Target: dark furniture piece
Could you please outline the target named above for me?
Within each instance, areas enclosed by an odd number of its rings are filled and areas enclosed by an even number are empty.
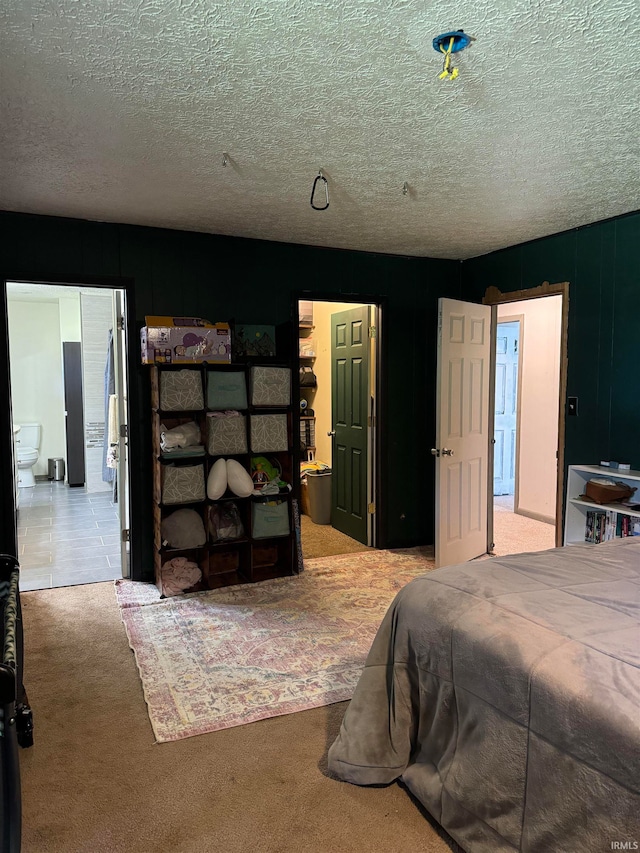
[[[273,367],[288,369],[292,377],[292,362],[285,359],[247,359],[244,363],[191,365],[154,365],[150,366],[154,490],[153,501],[154,541],[154,563],[156,582],[162,594],[161,570],[164,563],[174,557],[184,557],[198,564],[202,572],[202,580],[186,592],[265,580],[294,574],[301,570],[301,558],[298,546],[299,518],[293,492],[270,496],[271,500],[282,501],[289,521],[288,535],[277,534],[269,538],[258,534],[255,516],[256,505],[265,502],[258,497],[238,497],[227,490],[220,499],[168,504],[163,501],[163,467],[170,464],[203,466],[205,485],[213,464],[220,458],[234,458],[250,473],[252,456],[264,456],[276,461],[284,481],[293,484],[297,474],[293,448],[294,423],[291,397],[286,405],[252,405],[251,400],[251,369],[257,367]],[[248,449],[242,453],[204,453],[201,457],[174,459],[162,452],[160,438],[162,425],[169,429],[194,421],[199,425],[203,443],[207,445],[208,426],[206,417],[215,410],[207,408],[207,389],[213,373],[222,376],[229,374],[244,374],[247,402],[239,413],[246,418]],[[162,410],[160,388],[163,374],[176,370],[192,372],[201,378],[204,406],[196,410]],[[201,515],[207,535],[207,542],[200,548],[176,549],[164,543],[161,532],[163,520],[179,508],[192,508]],[[252,427],[255,417],[274,414],[286,420],[286,448],[257,450]],[[211,528],[211,509],[216,505],[224,506],[228,501],[236,504],[245,533],[241,538],[215,542]]]
[[[18,746],[27,747],[33,744],[32,716],[22,682],[23,666],[23,633],[19,589],[19,563],[14,557],[0,554],[0,618],[3,630],[2,641],[2,659],[0,663],[0,849],[5,853],[19,853],[21,844],[21,794]]]

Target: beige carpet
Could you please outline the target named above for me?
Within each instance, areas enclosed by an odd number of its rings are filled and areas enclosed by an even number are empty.
[[[398,785],[371,789],[354,787],[326,776],[326,754],[337,733],[346,702],[165,744],[155,744],[136,668],[110,583],[23,593],[26,652],[25,680],[35,717],[35,747],[20,752],[23,796],[23,853],[214,853],[369,853],[377,851],[416,851],[436,853],[459,850]]]
[[[555,527],[513,512],[513,496],[500,496],[494,498],[494,552],[496,556],[549,549],[555,547]],[[367,551],[371,549],[327,525],[315,525],[307,515],[301,515],[301,528],[303,557],[309,558]]]
[[[368,551],[373,550],[366,546],[328,525],[315,524],[308,515],[301,514],[301,534],[303,558],[312,558]]]
[[[494,533],[493,537],[495,544],[494,552],[496,556],[502,556],[530,551],[538,551],[550,549],[555,547],[555,526],[550,524],[535,520],[513,512],[513,496],[494,497]]]

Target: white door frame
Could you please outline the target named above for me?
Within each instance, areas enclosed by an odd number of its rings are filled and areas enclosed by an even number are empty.
[[[129,432],[127,366],[127,309],[126,292],[122,289],[113,289],[113,337],[114,371],[118,430],[116,488],[120,529],[121,574],[123,578],[131,577],[130,556],[130,522],[129,499],[130,492],[129,471]],[[105,423],[105,431],[109,428]]]
[[[495,414],[495,390],[497,305],[556,295],[562,295],[562,304],[558,425],[557,476],[555,542],[557,548],[562,545],[562,522],[564,479],[565,421],[565,406],[567,383],[567,368],[568,362],[567,347],[569,299],[569,281],[551,284],[546,281],[538,287],[504,293],[494,286],[487,288],[482,304],[492,305],[492,350],[490,380],[490,425],[489,470],[491,474],[487,482],[488,502],[488,551],[493,551],[493,430]]]
[[[90,283],[80,279],[58,280],[54,278],[44,279],[37,277],[8,277],[3,280],[5,303],[8,297],[7,285],[11,283],[28,284],[40,287],[83,288],[99,291],[110,290],[112,298],[114,360],[114,371],[116,375],[116,388],[120,387],[125,389],[124,399],[119,407],[118,418],[119,425],[126,425],[126,433],[130,421],[128,411],[128,399],[126,394],[129,378],[127,330],[128,324],[126,290],[122,285],[107,285]],[[127,447],[118,465],[118,476],[119,486],[124,483],[123,495],[118,501],[118,511],[120,522],[121,550],[121,567],[122,577],[131,577],[130,553],[131,549],[130,535],[123,537],[123,529],[130,530],[131,499],[130,494],[130,469],[128,453],[128,435],[125,441]],[[116,316],[122,316],[122,327],[116,330]],[[7,360],[7,372],[10,385],[10,356]],[[109,427],[105,421],[105,433]],[[15,497],[15,508],[19,499]],[[118,351],[118,340],[121,346]],[[124,444],[121,438],[120,445]]]

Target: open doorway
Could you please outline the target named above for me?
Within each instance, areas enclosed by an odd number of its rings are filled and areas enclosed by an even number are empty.
[[[18,558],[21,565],[20,588],[30,590],[102,581],[129,575],[128,504],[126,347],[124,291],[105,288],[8,281],[6,285],[11,412],[14,446],[15,501],[17,509]]]
[[[299,415],[301,474],[301,527],[303,556],[314,557],[362,551],[376,546],[376,415],[380,318],[377,304],[361,302],[341,302],[316,299],[298,302],[300,370],[300,411]]]
[[[562,352],[563,294],[558,293],[498,304],[495,308],[495,382],[493,440],[493,553],[500,555],[553,548],[556,543],[558,479],[559,421]]]
[[[544,549],[562,544],[561,529],[564,459],[564,401],[566,393],[567,359],[568,283],[550,284],[546,281],[540,287],[505,294],[490,286],[481,304],[443,298],[439,299],[436,385],[436,446],[430,450],[435,459],[436,510],[435,515],[435,553],[437,567],[469,561],[486,553],[501,554]],[[500,320],[519,320],[519,362],[508,369],[518,371],[515,390],[516,428],[513,499],[507,495],[510,506],[496,508],[494,532],[494,505],[503,499],[494,497],[494,408],[496,395],[495,366],[498,309],[504,305]],[[501,520],[507,523],[537,528],[534,537],[507,536]],[[534,381],[524,381],[525,352],[529,355]],[[546,316],[547,304],[554,307],[553,322]],[[507,453],[505,475],[510,476]]]

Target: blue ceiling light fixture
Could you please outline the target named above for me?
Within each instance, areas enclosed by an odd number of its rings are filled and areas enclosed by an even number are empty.
[[[471,44],[476,39],[461,30],[444,33],[434,38],[432,43],[434,50],[444,54],[443,71],[438,75],[439,79],[447,79],[454,80],[458,75],[460,69],[451,66],[451,59],[453,54],[462,50]]]

